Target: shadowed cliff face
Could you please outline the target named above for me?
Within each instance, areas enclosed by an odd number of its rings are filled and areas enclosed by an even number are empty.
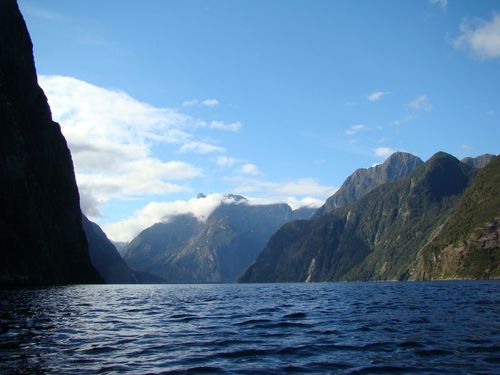
[[[32,44],[24,21],[15,0],[0,0],[0,204],[0,283],[9,284],[17,283],[30,284],[103,282],[101,278],[90,262],[86,240],[81,223],[79,199],[70,152],[58,124],[52,121],[50,109],[42,89],[38,86],[32,51]]]

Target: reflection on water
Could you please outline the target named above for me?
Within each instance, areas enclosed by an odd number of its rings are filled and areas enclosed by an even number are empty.
[[[383,373],[390,372],[413,373],[500,373],[500,303],[499,282],[432,282],[428,283],[350,283],[239,285],[206,285],[74,286],[0,291],[0,373],[93,373],[120,372],[143,373],[193,372],[280,373],[290,372],[331,373]]]

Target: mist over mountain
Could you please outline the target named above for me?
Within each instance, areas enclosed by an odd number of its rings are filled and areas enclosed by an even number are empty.
[[[86,240],[81,221],[79,198],[71,156],[59,125],[52,121],[51,112],[43,91],[38,85],[32,50],[32,44],[23,18],[14,0],[1,0],[0,5],[0,185],[0,283],[9,284],[99,283],[103,281],[91,264]]]
[[[141,232],[127,247],[124,252],[124,259],[135,269],[149,272],[162,277],[168,282],[186,282],[190,283],[213,282],[233,282],[246,267],[253,262],[270,237],[281,225],[295,218],[310,218],[315,209],[304,208],[294,211],[286,204],[251,204],[242,196],[228,195],[229,200],[224,200],[204,221],[189,214],[180,215],[169,218],[167,222],[155,224]],[[207,199],[203,195],[197,199]]]
[[[454,210],[459,210],[454,217],[464,217],[466,211],[474,212],[471,207],[459,209],[461,202],[472,202],[464,192],[474,180],[477,170],[447,154],[439,152],[412,173],[398,181],[381,185],[354,203],[335,209],[329,214],[306,221],[296,221],[285,224],[270,240],[253,265],[249,267],[239,280],[245,282],[335,281],[340,280],[398,280],[418,277],[412,270],[421,250],[433,237],[437,228],[448,220]],[[489,252],[486,258],[475,253],[481,260],[474,263],[476,268],[482,268],[477,264],[484,264],[486,259],[496,259],[499,251],[498,243],[494,241],[488,245]],[[496,233],[496,227],[491,214],[487,219],[477,221],[490,229],[483,234],[488,238]],[[491,277],[495,272],[483,270],[467,273],[476,277]],[[487,209],[498,214],[498,208],[486,202],[482,207],[476,204],[476,209],[482,212]],[[426,274],[420,270],[420,277],[438,277],[439,273]],[[496,190],[490,190],[492,201]],[[491,175],[490,167],[483,171]],[[498,183],[491,181],[490,186]]]

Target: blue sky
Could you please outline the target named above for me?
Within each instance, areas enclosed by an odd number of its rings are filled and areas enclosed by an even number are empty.
[[[214,193],[234,192],[266,201],[287,201],[295,205],[318,204],[333,192],[353,170],[383,161],[394,150],[405,150],[426,159],[441,149],[458,157],[499,152],[500,125],[500,4],[496,1],[367,1],[110,1],[72,1],[20,0],[20,5],[32,37],[37,68],[56,120],[60,122],[73,154],[84,209],[113,239],[127,240],[139,230],[169,214],[191,209],[197,203],[191,199],[199,192]]]

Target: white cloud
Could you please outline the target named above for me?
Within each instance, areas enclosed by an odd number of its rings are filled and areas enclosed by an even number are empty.
[[[426,111],[431,111],[432,109],[432,105],[429,99],[426,95],[421,95],[416,97],[407,104],[407,106],[411,109],[419,111],[419,110]]]
[[[382,97],[390,94],[390,92],[389,92],[375,91],[377,92],[373,92],[367,96],[367,99],[372,102],[374,102],[378,101],[383,98]]]
[[[494,59],[500,57],[500,14],[498,13],[493,15],[492,19],[488,21],[477,19],[472,22],[465,20],[462,23],[460,27],[460,34],[453,42],[454,47],[464,49],[479,59]]]
[[[386,158],[388,157],[395,152],[395,150],[389,147],[380,147],[373,149],[374,155],[377,157],[381,157]]]
[[[194,198],[187,200],[179,200],[167,202],[151,202],[139,210],[135,212],[132,216],[117,222],[102,226],[108,237],[115,241],[123,241],[127,242],[131,240],[144,229],[158,222],[167,222],[176,216],[184,214],[191,214],[199,220],[204,221],[212,214],[214,210],[222,204],[238,204],[259,205],[279,203],[288,203],[293,210],[303,207],[319,208],[325,201],[310,197],[305,197],[301,199],[290,197],[281,200],[277,199],[256,198],[250,197],[243,200],[237,200],[231,195],[220,193],[209,194],[201,198]]]
[[[219,100],[211,98],[202,100],[200,104],[207,107],[214,107],[218,105],[219,104]]]
[[[258,175],[260,174],[260,170],[258,168],[255,164],[247,163],[240,168],[239,172],[243,174],[252,175]]]
[[[354,135],[360,131],[368,129],[368,128],[366,125],[362,124],[358,124],[350,127],[350,128],[345,131],[345,134],[349,136],[353,136]]]
[[[103,217],[99,209],[100,202],[93,196],[90,191],[79,188],[80,201],[80,205],[83,212],[88,216],[94,218],[98,218]]]
[[[209,126],[210,128],[215,129],[227,131],[237,132],[241,129],[242,125],[240,122],[226,123],[219,121],[212,121]]]
[[[234,158],[226,156],[218,156],[215,161],[218,166],[223,167],[230,167],[234,165],[240,161],[239,159]]]
[[[115,223],[104,225],[104,229],[107,235],[115,241],[129,241],[135,237],[140,231],[158,222],[168,222],[172,217],[184,214],[191,214],[201,221],[205,221],[212,212],[222,203],[237,203],[235,199],[225,194],[216,193],[208,195],[203,198],[194,198],[187,200],[179,200],[168,202],[151,202],[128,218]]]
[[[182,103],[183,108],[184,107],[188,107],[196,105],[200,102],[199,101],[198,99],[193,99],[191,100],[187,100]]]
[[[441,9],[446,10],[448,5],[448,0],[430,0],[430,2],[433,6],[437,6],[443,8]]]
[[[334,187],[322,185],[313,178],[301,178],[296,180],[282,181],[281,182],[261,180],[253,178],[249,179],[241,177],[236,177],[231,180],[236,184],[233,190],[243,194],[248,193],[253,193],[273,199],[283,201],[292,196],[299,197],[316,197],[316,199],[325,199],[333,194],[338,189]]]
[[[85,213],[92,217],[99,216],[99,205],[113,198],[124,199],[145,194],[162,194],[191,190],[182,181],[201,176],[202,171],[189,163],[172,160],[161,160],[152,154],[153,145],[162,143],[189,145],[197,142],[192,131],[203,125],[201,121],[168,108],[158,108],[139,101],[120,91],[105,89],[71,77],[55,76],[40,76],[39,81],[48,98],[54,119],[60,123],[73,157],[77,180],[82,197],[82,206]],[[198,142],[197,150],[209,148],[208,144]],[[224,150],[216,146],[212,146],[219,151]]]
[[[182,106],[185,107],[197,106],[198,105],[208,107],[214,107],[218,105],[220,103],[219,100],[212,98],[208,98],[203,100],[195,99],[187,100],[182,103]]]
[[[191,141],[184,144],[180,147],[179,152],[182,153],[191,152],[201,154],[216,153],[225,152],[226,150],[222,147],[214,145],[204,142],[195,141]]]

